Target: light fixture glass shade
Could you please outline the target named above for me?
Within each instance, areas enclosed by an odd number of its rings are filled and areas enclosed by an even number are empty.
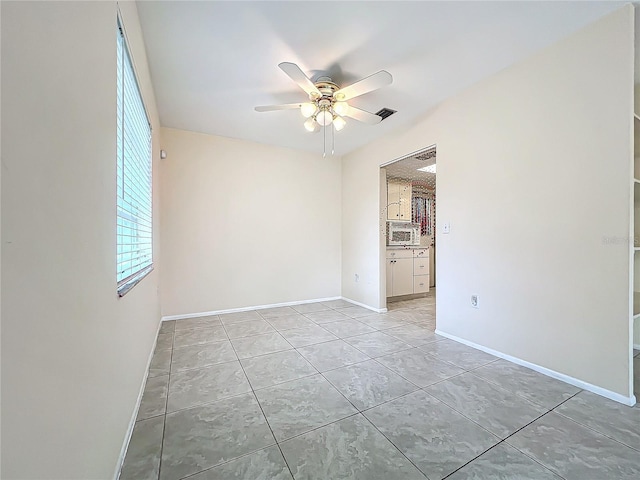
[[[346,115],[347,112],[349,108],[349,105],[345,102],[337,102],[333,104],[333,109],[336,114],[341,116]]]
[[[301,111],[302,115],[306,118],[308,118],[314,115],[316,111],[316,105],[312,103],[303,103],[301,106]]]
[[[316,116],[316,120],[319,125],[323,126],[327,126],[331,124],[333,120],[333,116],[332,115],[329,111],[325,110],[321,110]]]
[[[346,124],[346,122],[342,117],[338,116],[336,116],[333,120],[333,124],[337,132],[343,129]]]
[[[309,117],[304,123],[304,126],[307,131],[312,132],[319,128],[316,122],[313,117]]]

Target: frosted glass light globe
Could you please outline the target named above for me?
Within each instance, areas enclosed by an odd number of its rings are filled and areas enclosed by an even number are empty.
[[[346,125],[346,121],[341,117],[340,116],[336,116],[333,120],[333,124],[336,130],[337,131],[341,131],[344,127]]]
[[[326,110],[322,110],[317,114],[316,119],[319,125],[323,126],[327,126],[331,124],[333,120],[333,116],[330,112]]]
[[[301,111],[302,115],[306,118],[308,118],[314,115],[316,111],[316,105],[312,103],[303,103],[301,106]]]

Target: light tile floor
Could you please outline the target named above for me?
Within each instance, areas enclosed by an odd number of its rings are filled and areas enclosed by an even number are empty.
[[[121,475],[121,480],[308,479],[329,480],[342,479],[381,480],[404,479],[546,479],[607,480],[640,478],[640,406],[630,408],[436,335],[434,293],[425,298],[391,303],[387,314],[376,314],[341,300],[168,322],[162,325],[137,421]],[[640,391],[640,351],[635,351],[636,390]]]

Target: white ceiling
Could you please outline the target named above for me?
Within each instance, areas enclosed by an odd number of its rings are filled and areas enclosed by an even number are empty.
[[[354,99],[351,104],[374,113],[384,106],[399,112],[376,126],[368,126],[349,119],[345,129],[335,135],[336,154],[345,154],[393,130],[408,125],[430,108],[461,90],[549,45],[621,6],[625,2],[366,2],[271,2],[139,1],[138,5],[162,126],[243,139],[315,152],[322,152],[322,134],[307,133],[303,127],[303,117],[295,110],[260,113],[254,111],[254,106],[305,101],[306,95],[276,66],[283,61],[296,62],[311,78],[327,74],[339,85],[345,85],[383,69],[394,76],[393,85]]]
[[[400,160],[385,166],[386,174],[387,178],[397,178],[412,181],[419,181],[424,182],[435,189],[436,174],[418,170],[420,168],[436,164],[436,153],[433,147],[418,152]]]

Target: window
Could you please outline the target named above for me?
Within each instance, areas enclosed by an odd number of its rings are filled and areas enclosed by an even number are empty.
[[[121,297],[152,270],[152,175],[151,128],[144,105],[121,25],[118,22],[117,43],[117,235],[117,277],[118,293]]]

